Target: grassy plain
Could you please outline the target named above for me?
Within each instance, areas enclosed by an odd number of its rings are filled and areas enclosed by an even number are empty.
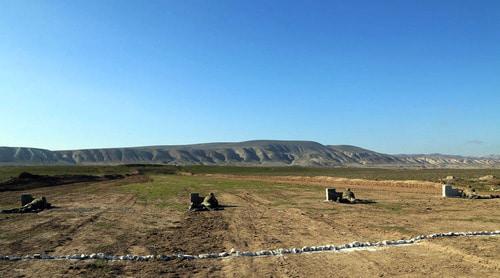
[[[35,214],[12,215],[0,214],[0,254],[32,254],[36,253],[65,254],[102,252],[116,254],[160,254],[221,252],[233,248],[244,251],[278,248],[301,247],[307,245],[338,244],[355,241],[374,241],[407,237],[438,232],[500,229],[500,199],[486,200],[442,199],[438,183],[433,183],[448,175],[460,176],[463,181],[473,181],[484,175],[499,175],[498,170],[365,169],[339,168],[333,169],[311,168],[286,168],[139,166],[38,167],[2,167],[0,171],[4,179],[24,171],[41,174],[100,174],[142,172],[120,180],[66,185],[33,189],[30,193],[47,197],[58,208]],[[496,277],[500,271],[500,238],[458,238],[435,240],[407,247],[346,253],[328,253],[276,257],[211,260],[155,262],[53,261],[38,261],[0,262],[0,277],[44,277],[49,276],[124,277],[305,277],[373,277],[414,276],[437,277]],[[221,203],[228,206],[222,211],[188,213],[189,192],[198,192],[204,195],[214,191]],[[370,204],[349,205],[324,202],[324,188],[332,186],[344,191],[347,186],[353,189],[358,198],[372,200]],[[20,192],[0,192],[0,208],[17,206]],[[388,179],[404,180],[401,182],[387,182]],[[347,179],[333,179],[328,176],[343,177]]]
[[[144,173],[153,174],[169,174],[177,172],[187,172],[195,174],[220,174],[243,175],[278,176],[285,176],[289,175],[298,176],[330,176],[376,180],[415,180],[436,181],[447,176],[456,176],[466,180],[473,180],[486,175],[492,175],[500,177],[500,169],[423,169],[401,168],[342,168],[296,167],[251,167],[229,166],[208,166],[204,165],[184,166],[160,165],[118,165],[116,166],[6,166],[0,167],[0,181],[15,176],[24,171],[36,174],[88,174],[93,175],[114,174],[112,173],[121,174],[127,173],[133,170],[139,170]]]

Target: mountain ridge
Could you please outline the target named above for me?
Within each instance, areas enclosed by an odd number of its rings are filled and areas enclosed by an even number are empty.
[[[412,167],[449,168],[468,167],[481,168],[500,167],[500,160],[497,156],[479,157],[439,154],[385,154],[351,145],[325,145],[312,141],[256,140],[239,142],[223,142],[182,145],[165,145],[113,148],[104,148],[50,151],[46,149],[25,147],[0,147],[0,165],[108,165],[141,163],[148,164],[207,165],[262,166],[301,166],[334,167],[350,166],[357,167]]]

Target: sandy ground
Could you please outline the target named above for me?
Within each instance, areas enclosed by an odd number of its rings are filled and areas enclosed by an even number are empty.
[[[336,180],[334,184],[340,189],[352,187],[359,198],[374,200],[373,204],[348,205],[322,202],[324,193],[321,186],[317,190],[286,190],[282,186],[270,191],[260,192],[241,189],[229,192],[216,192],[220,202],[231,206],[221,211],[190,213],[140,202],[136,195],[119,190],[124,184],[147,182],[148,178],[135,175],[124,180],[87,184],[67,185],[49,188],[41,188],[31,191],[35,195],[44,195],[51,201],[57,200],[58,208],[36,214],[0,215],[0,254],[31,254],[35,253],[62,254],[103,252],[117,254],[170,254],[178,252],[195,254],[226,251],[232,248],[243,251],[328,244],[338,244],[355,241],[376,241],[438,232],[500,229],[500,200],[468,200],[439,198],[439,185],[423,182],[405,182]],[[0,262],[0,277],[106,277],[120,276],[127,277],[323,277],[500,277],[500,237],[471,238],[438,239],[411,246],[345,253],[318,253],[276,257],[213,259],[190,261],[175,260],[166,262],[44,261]],[[312,186],[332,184],[326,177],[263,177],[207,176],[206,179],[251,180],[269,182],[270,186],[291,183],[303,185],[307,189]],[[19,192],[1,192],[1,206],[17,203]]]

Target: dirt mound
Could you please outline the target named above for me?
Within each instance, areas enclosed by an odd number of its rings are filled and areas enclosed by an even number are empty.
[[[340,177],[322,176],[253,176],[249,175],[243,176],[224,174],[204,174],[208,177],[216,177],[237,180],[245,180],[262,181],[282,183],[303,184],[311,184],[327,186],[334,185],[348,186],[354,188],[375,188],[378,190],[384,190],[388,191],[401,190],[413,192],[439,192],[442,184],[433,182],[416,180],[379,180],[353,179]]]
[[[481,181],[491,181],[496,179],[497,178],[493,175],[484,175],[486,176],[479,177],[478,180]]]
[[[84,175],[57,175],[53,176],[47,175],[39,175],[33,174],[26,172],[22,172],[18,177],[14,177],[4,182],[0,183],[0,192],[7,191],[12,191],[32,189],[41,187],[54,186],[66,184],[86,182],[94,182],[112,180],[124,178],[124,175],[106,175],[102,176]]]

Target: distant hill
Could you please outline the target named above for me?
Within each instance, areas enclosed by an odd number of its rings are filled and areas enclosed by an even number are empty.
[[[390,155],[377,152],[350,145],[324,145],[311,141],[294,141],[257,140],[244,142],[224,143],[214,143],[187,145],[175,145],[116,148],[52,151],[43,149],[16,147],[0,147],[0,165],[106,165],[142,163],[151,164],[171,164],[184,165],[201,164],[205,165],[278,166],[319,166],[323,167],[356,166],[389,167],[389,166],[450,168],[455,167],[500,167],[500,160],[499,156],[477,157],[470,157],[436,154]]]

